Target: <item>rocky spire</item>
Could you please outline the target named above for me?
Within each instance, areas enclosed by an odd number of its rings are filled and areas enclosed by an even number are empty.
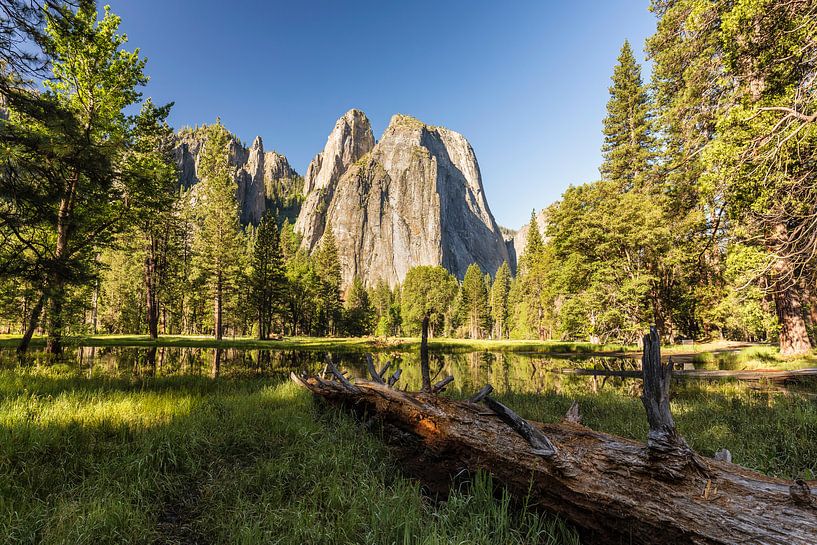
[[[345,113],[336,123],[328,138],[323,151],[316,156],[309,165],[304,181],[303,193],[306,199],[301,209],[320,210],[330,201],[335,185],[342,175],[356,162],[372,150],[375,144],[370,122],[361,110],[352,109]],[[300,214],[295,228],[303,234],[305,244],[311,249],[320,240],[325,226],[322,215],[311,213],[306,215]]]

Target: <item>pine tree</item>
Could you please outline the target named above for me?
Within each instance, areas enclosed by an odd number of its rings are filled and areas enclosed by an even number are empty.
[[[253,247],[250,279],[251,287],[251,297],[257,313],[259,339],[268,339],[274,318],[283,312],[286,295],[286,279],[276,218],[271,211],[267,210],[262,217],[257,229]]]
[[[488,305],[488,294],[482,272],[478,264],[472,263],[467,269],[461,287],[460,302],[465,321],[467,325],[469,338],[478,339],[483,338],[490,320],[490,311]]]
[[[245,250],[241,240],[238,203],[235,197],[235,188],[228,159],[229,132],[219,122],[205,128],[206,141],[199,157],[199,176],[201,180],[198,189],[198,201],[195,206],[198,228],[194,242],[195,263],[201,272],[213,298],[214,306],[214,332],[216,339],[221,339],[223,331],[223,310],[225,293],[233,289],[237,275],[241,252]]]
[[[511,285],[511,273],[507,261],[504,261],[497,272],[492,285],[491,294],[491,310],[493,321],[494,337],[500,339],[507,338],[508,334],[508,323],[510,311],[509,306],[509,297]]]
[[[344,306],[344,323],[346,332],[353,336],[369,335],[372,331],[374,317],[375,313],[370,301],[369,296],[360,277],[355,276],[346,296]]]
[[[528,329],[532,331],[538,338],[543,339],[545,335],[546,303],[545,299],[548,282],[547,278],[546,247],[540,231],[535,211],[532,211],[528,231],[525,249],[520,261],[518,276],[520,283],[520,289],[523,296],[522,302],[525,306],[525,315]]]
[[[320,289],[319,314],[321,318],[321,326],[324,331],[332,334],[336,332],[342,309],[341,298],[341,270],[337,246],[331,225],[327,225],[318,249],[314,255],[315,268],[320,282]]]
[[[144,179],[138,193],[132,196],[134,204],[130,210],[133,228],[124,234],[123,238],[137,239],[144,249],[143,270],[145,293],[145,311],[149,334],[152,339],[158,338],[158,330],[160,310],[160,295],[166,274],[169,238],[174,218],[172,213],[175,200],[174,190],[178,179],[173,157],[174,133],[166,121],[173,103],[160,107],[155,106],[149,98],[143,104],[133,131],[133,142],[126,165],[133,177]]]
[[[636,61],[628,41],[625,41],[612,76],[612,82],[603,131],[605,139],[602,149],[604,161],[600,169],[603,179],[616,182],[625,190],[635,187],[638,183],[640,177],[647,173],[655,146],[651,133],[650,99],[641,78],[641,69]]]

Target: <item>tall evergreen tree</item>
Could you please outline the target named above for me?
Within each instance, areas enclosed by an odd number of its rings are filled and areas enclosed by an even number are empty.
[[[526,244],[524,252],[520,259],[518,275],[521,294],[520,302],[524,307],[523,311],[526,328],[539,338],[543,340],[546,336],[547,324],[547,308],[549,304],[547,298],[549,282],[548,275],[547,250],[540,230],[535,211],[532,211],[528,229]]]
[[[218,120],[217,123],[205,128],[206,141],[199,157],[199,176],[201,180],[199,185],[195,212],[198,224],[193,246],[196,265],[200,271],[213,298],[214,332],[216,339],[221,339],[223,332],[223,314],[225,293],[233,289],[238,271],[240,254],[244,249],[240,234],[238,202],[235,197],[235,188],[228,159],[230,135]]]
[[[330,223],[326,228],[319,246],[314,255],[315,267],[321,284],[320,289],[320,306],[319,313],[321,317],[323,331],[335,335],[340,320],[342,308],[341,293],[341,270],[336,240]]]
[[[472,263],[466,271],[461,287],[461,307],[467,327],[469,338],[476,339],[481,339],[489,328],[490,318],[490,311],[488,297],[488,292],[479,264]]]
[[[143,272],[148,332],[151,338],[157,339],[160,314],[160,295],[165,277],[172,226],[174,221],[173,210],[176,197],[174,190],[178,180],[173,155],[174,141],[173,132],[166,121],[172,104],[161,107],[156,107],[149,98],[143,104],[139,115],[136,119],[133,134],[133,143],[128,155],[127,167],[134,177],[144,178],[144,183],[140,185],[138,194],[131,196],[134,203],[131,209],[133,229],[129,229],[126,236],[134,235],[144,247],[144,268]]]
[[[603,178],[618,183],[624,189],[635,187],[639,178],[647,172],[655,147],[650,128],[651,106],[647,90],[641,80],[641,69],[636,61],[629,43],[625,41],[613,73],[607,110],[603,128],[604,142],[602,149],[604,161],[600,169]]]
[[[766,286],[774,301],[780,329],[780,353],[791,355],[810,351],[805,312],[808,287],[814,280],[817,239],[815,164],[814,80],[817,67],[817,30],[813,1],[799,0],[782,3],[741,0],[733,2],[708,2],[704,0],[654,1],[651,8],[659,17],[658,30],[648,43],[655,69],[663,132],[669,135],[680,166],[695,165],[693,176],[703,197],[708,201],[712,219],[707,226],[710,236],[702,251],[716,252],[725,246],[723,237],[752,246],[766,253],[765,263],[755,269],[756,285]]]
[[[355,336],[369,335],[372,331],[374,316],[374,310],[371,304],[368,294],[360,277],[355,276],[352,283],[347,292],[344,303],[344,328],[348,334]]]
[[[282,313],[285,303],[287,286],[284,265],[276,219],[271,210],[267,210],[262,217],[256,232],[252,255],[252,270],[249,280],[251,284],[251,296],[257,312],[259,339],[268,339],[274,318]]]
[[[511,273],[507,261],[504,261],[498,270],[493,282],[490,296],[491,304],[491,310],[493,321],[493,331],[494,337],[500,339],[507,338],[508,334],[508,322],[510,313],[509,304],[509,297],[511,285]]]

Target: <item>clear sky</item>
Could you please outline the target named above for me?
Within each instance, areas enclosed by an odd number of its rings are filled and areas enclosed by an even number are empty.
[[[260,134],[266,149],[283,153],[302,175],[312,157],[321,150],[337,118],[352,107],[366,112],[378,140],[393,113],[410,114],[431,125],[442,125],[464,134],[474,148],[481,167],[488,202],[498,222],[514,229],[527,222],[531,210],[556,201],[567,186],[597,179],[600,161],[601,129],[612,69],[623,41],[628,38],[641,61],[644,39],[652,33],[656,24],[645,0],[550,1],[414,0],[410,1],[304,0],[293,1],[207,0],[109,0],[113,11],[122,17],[130,48],[139,47],[148,60],[147,71],[152,79],[144,93],[160,103],[176,101],[170,122],[176,127],[212,122],[219,115],[226,127],[247,143]]]

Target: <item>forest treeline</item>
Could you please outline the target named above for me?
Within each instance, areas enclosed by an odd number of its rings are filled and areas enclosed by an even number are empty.
[[[0,187],[0,322],[6,331],[23,333],[22,350],[36,331],[47,333],[50,352],[59,352],[64,334],[99,332],[237,335],[412,335],[427,317],[432,334],[484,338],[548,338],[635,342],[651,322],[668,338],[779,340],[783,355],[810,351],[817,331],[817,187],[815,178],[817,139],[817,4],[812,0],[652,0],[658,28],[644,46],[653,68],[646,83],[629,43],[625,42],[612,73],[599,181],[568,188],[561,200],[544,210],[544,231],[534,215],[515,271],[506,263],[492,275],[472,264],[460,282],[441,267],[411,268],[401,286],[365,285],[359,278],[342,287],[340,261],[331,226],[311,256],[301,246],[298,234],[283,216],[269,210],[258,226],[241,226],[228,154],[229,132],[218,122],[199,128],[203,140],[198,185],[182,189],[173,157],[175,134],[166,121],[173,104],[158,106],[138,92],[147,81],[145,61],[138,50],[129,51],[117,17],[106,8],[101,16],[94,1],[0,0],[0,145],[3,151]]]

